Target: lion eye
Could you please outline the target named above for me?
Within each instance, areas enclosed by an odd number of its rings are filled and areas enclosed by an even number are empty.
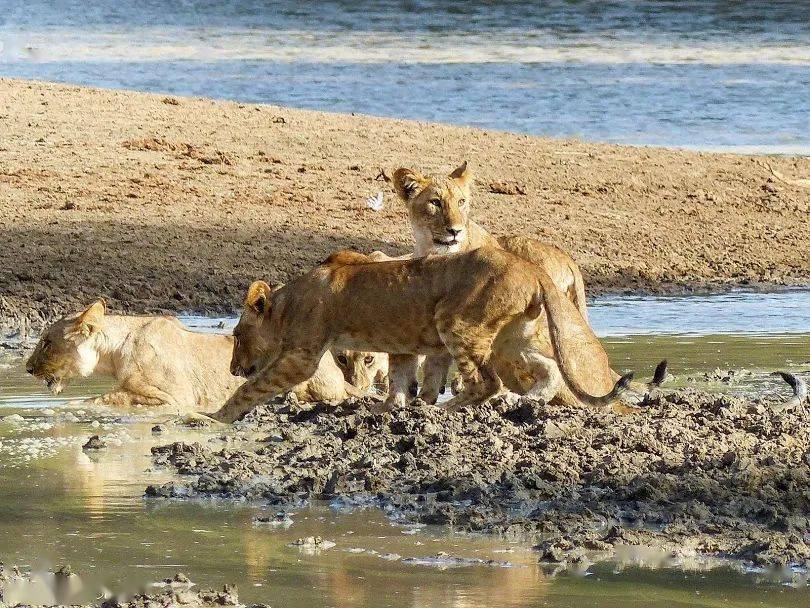
[[[373,363],[374,359],[374,357],[370,355],[369,355],[364,358],[364,361],[366,365],[370,365]]]
[[[441,200],[437,199],[429,200],[429,204],[433,210],[437,210],[441,209]]]
[[[345,367],[348,363],[348,360],[346,356],[342,354],[337,356],[338,363]]]

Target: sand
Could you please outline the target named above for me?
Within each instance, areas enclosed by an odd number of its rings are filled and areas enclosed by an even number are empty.
[[[9,326],[27,319],[35,324],[103,295],[117,311],[233,312],[239,305],[248,282],[259,277],[278,282],[299,274],[341,247],[402,253],[410,248],[410,231],[404,207],[377,174],[403,166],[446,173],[466,159],[477,174],[472,203],[475,217],[494,234],[528,233],[566,248],[582,266],[591,294],[622,291],[672,291],[725,288],[741,285],[806,285],[810,280],[806,240],[810,230],[810,190],[774,177],[762,160],[791,180],[810,177],[810,158],[769,158],[584,143],[410,121],[333,114],[276,107],[0,79],[0,318]],[[382,191],[383,210],[368,209],[365,200]]]

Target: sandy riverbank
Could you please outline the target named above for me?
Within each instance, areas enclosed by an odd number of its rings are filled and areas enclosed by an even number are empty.
[[[755,157],[591,144],[416,122],[332,114],[273,107],[0,79],[0,317],[13,323],[23,315],[34,320],[73,308],[103,294],[117,311],[226,311],[238,306],[247,282],[261,276],[277,281],[296,275],[338,248],[381,249],[394,253],[408,250],[410,234],[405,212],[386,182],[374,180],[380,170],[409,165],[428,171],[448,171],[466,158],[477,173],[473,203],[475,216],[495,234],[528,233],[557,243],[570,251],[583,267],[591,292],[726,287],[743,284],[808,284],[810,261],[805,254],[810,225],[810,191],[776,179]],[[810,159],[774,158],[767,160],[785,176],[810,176]],[[496,194],[489,190],[494,181],[516,182],[526,194]],[[366,207],[365,198],[382,190],[386,207],[378,213]]]

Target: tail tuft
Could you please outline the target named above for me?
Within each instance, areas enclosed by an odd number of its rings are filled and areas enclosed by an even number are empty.
[[[665,359],[659,363],[655,369],[654,373],[653,378],[649,386],[652,388],[661,386],[665,381],[667,377],[668,373],[668,361]]]
[[[793,390],[795,394],[800,386],[800,380],[795,375],[788,372],[780,371],[776,371],[771,375],[779,375]]]
[[[624,391],[628,389],[634,376],[634,372],[629,372],[621,377],[616,383],[612,392],[617,395]]]
[[[805,402],[808,396],[808,387],[806,382],[801,378],[789,372],[778,371],[771,374],[780,376],[793,390],[793,397],[787,402],[786,406],[797,406]]]

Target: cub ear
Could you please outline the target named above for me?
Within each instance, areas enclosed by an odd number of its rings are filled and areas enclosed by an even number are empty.
[[[264,317],[270,306],[270,296],[274,291],[278,290],[281,286],[272,287],[262,280],[252,282],[249,288],[245,299],[244,306],[252,310],[257,314]]]
[[[75,322],[75,330],[87,338],[100,328],[106,313],[106,303],[104,299],[98,299],[85,309],[78,317]]]
[[[420,173],[411,169],[405,168],[398,168],[393,175],[393,183],[396,191],[399,197],[406,202],[419,193],[424,187],[427,181],[424,176]]]
[[[464,161],[462,165],[461,165],[448,175],[449,177],[456,180],[459,185],[463,188],[465,188],[471,183],[472,179],[472,172],[468,168],[467,161]]]

